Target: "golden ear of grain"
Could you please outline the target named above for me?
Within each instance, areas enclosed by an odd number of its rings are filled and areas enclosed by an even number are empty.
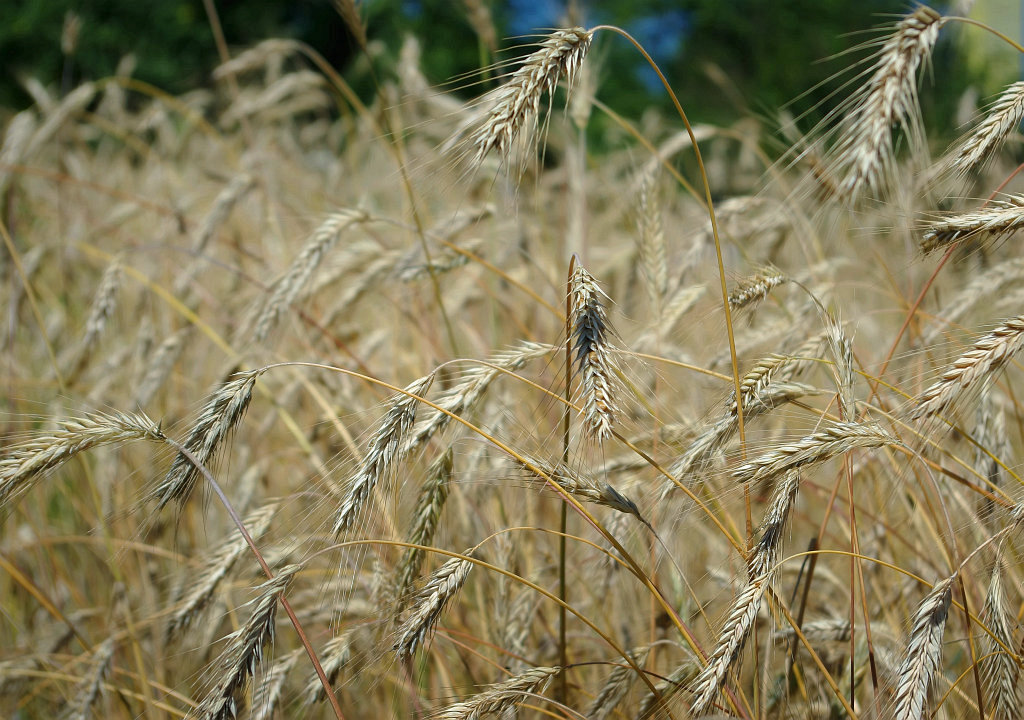
[[[591,275],[581,264],[577,265],[570,280],[569,319],[576,372],[580,379],[580,394],[582,402],[582,420],[585,433],[599,443],[611,437],[614,425],[617,408],[613,395],[615,378],[609,327],[603,299],[605,295]]]
[[[263,342],[288,307],[298,299],[322,261],[343,234],[352,226],[366,221],[368,217],[364,212],[352,210],[342,210],[332,214],[316,229],[282,278],[277,282],[256,323],[253,339],[257,342]]]
[[[409,614],[398,630],[398,636],[394,643],[393,648],[400,657],[411,657],[417,648],[428,641],[446,607],[463,586],[475,563],[460,557],[453,557],[441,566],[412,600]],[[473,550],[468,550],[464,555],[470,556]]]
[[[454,455],[452,445],[431,465],[427,472],[427,479],[422,488],[413,515],[411,527],[407,535],[408,542],[417,545],[429,545],[433,540],[447,496],[454,469],[453,461]],[[415,579],[420,570],[425,553],[419,548],[413,547],[406,550],[396,572],[396,587],[394,595],[398,603],[403,603],[405,598],[411,593]]]
[[[826,338],[834,360],[834,369],[840,409],[844,420],[852,421],[857,419],[857,411],[855,393],[855,379],[854,360],[851,340],[846,335],[841,324],[834,318],[829,316],[826,321]]]
[[[571,86],[575,73],[583,61],[591,44],[592,33],[582,28],[557,30],[540,43],[540,48],[529,56],[505,84],[491,92],[483,100],[492,105],[485,118],[472,134],[469,141],[474,151],[473,165],[479,166],[492,150],[497,151],[504,161],[508,162],[514,145],[524,134],[532,135],[537,126],[541,99],[544,94],[552,95],[560,79],[566,78]]]
[[[324,646],[320,654],[321,666],[329,682],[333,684],[336,680],[341,671],[345,669],[353,658],[359,628],[349,628],[337,636],[330,639]],[[311,705],[325,700],[325,691],[318,675],[314,674],[307,682],[302,694],[303,700],[306,705]]]
[[[94,297],[85,328],[85,332],[78,348],[75,362],[67,374],[69,383],[85,368],[101,334],[103,333],[108,321],[115,311],[123,277],[121,256],[117,256],[105,269]]]
[[[994,564],[981,615],[981,619],[992,635],[985,634],[983,640],[984,655],[979,661],[984,695],[994,720],[1018,720],[1021,716],[1021,705],[1018,696],[1019,667],[1011,653],[1015,648],[1013,635],[1014,617],[1007,607],[1002,581],[1003,568],[1001,557]]]
[[[1005,321],[977,341],[972,348],[955,360],[942,374],[939,379],[919,397],[911,414],[912,419],[924,419],[944,413],[961,396],[990,379],[992,375],[1010,361],[1024,344],[1024,314]]]
[[[590,720],[606,720],[622,701],[637,678],[636,670],[621,660],[609,674],[601,688],[598,692],[585,715]],[[629,656],[637,666],[642,668],[649,654],[650,648],[646,646],[629,651]]]
[[[59,421],[54,430],[31,439],[5,448],[4,454],[0,459],[0,507],[27,490],[39,475],[57,467],[81,452],[105,445],[117,444],[133,440],[147,440],[155,442],[164,442],[165,438],[159,425],[142,413],[94,413],[84,417]]]
[[[661,216],[661,208],[657,191],[657,175],[653,173],[645,173],[642,178],[639,194],[638,224],[640,257],[647,288],[653,306],[659,313],[663,307],[668,290],[668,274],[667,251]]]
[[[288,654],[273,664],[253,693],[251,714],[252,720],[272,720],[276,716],[274,710],[281,702],[288,674],[297,661],[304,655],[304,650],[300,648]]]
[[[257,378],[266,370],[259,369],[237,373],[229,379],[211,396],[192,429],[183,446],[207,467],[214,458],[222,443],[238,425],[244,416],[250,402]],[[187,501],[201,473],[188,457],[179,453],[162,481],[151,495],[158,501],[158,511],[173,500],[181,507]]]
[[[236,535],[212,553],[196,574],[190,574],[191,580],[168,623],[165,632],[165,638],[169,640],[182,633],[199,617],[209,604],[221,583],[228,576],[238,559],[249,550],[246,540]],[[276,502],[272,502],[248,514],[244,521],[244,525],[253,539],[259,539],[267,530],[280,505]]]
[[[742,283],[729,294],[728,299],[731,310],[736,311],[752,306],[767,298],[771,290],[788,281],[788,278],[776,270],[769,268]]]
[[[499,715],[510,709],[529,696],[540,693],[548,683],[561,669],[557,667],[535,667],[500,683],[494,685],[468,700],[450,705],[434,716],[438,720],[474,720],[486,715]]]
[[[989,113],[976,128],[962,138],[940,165],[961,178],[995,153],[1005,140],[1007,136],[1017,128],[1024,117],[1024,82],[1015,82],[1005,89],[989,109]]]
[[[883,185],[892,162],[892,127],[902,124],[913,140],[918,141],[921,135],[916,82],[917,70],[930,54],[944,20],[937,11],[922,5],[898,23],[895,32],[882,46],[873,74],[861,93],[852,100],[852,109],[842,124],[842,138],[833,151],[834,164],[843,176],[837,189],[840,197],[849,202],[856,200],[867,190],[878,191]]]
[[[402,458],[421,447],[452,422],[449,414],[460,415],[473,407],[483,398],[494,381],[509,372],[514,372],[524,367],[529,361],[546,356],[553,351],[552,346],[524,341],[512,349],[497,354],[490,359],[487,365],[479,365],[469,370],[463,377],[462,381],[448,389],[436,400],[436,404],[447,413],[434,408],[425,408],[423,419],[413,428],[401,450]]]
[[[897,673],[892,716],[894,720],[921,720],[925,715],[927,697],[934,676],[940,665],[942,652],[942,640],[951,600],[951,586],[955,576],[937,583],[916,610],[905,654]]]
[[[396,397],[369,441],[369,446],[355,475],[349,483],[349,490],[337,513],[333,529],[334,536],[338,536],[352,526],[373,490],[381,480],[387,479],[400,456],[399,451],[405,441],[405,437],[415,421],[420,402],[417,398],[426,393],[434,379],[434,372],[415,381],[405,388],[405,392]]]
[[[694,680],[690,688],[694,695],[690,710],[691,715],[698,716],[706,713],[711,709],[729,670],[738,659],[756,619],[762,601],[770,580],[770,575],[763,575],[750,581],[733,602],[714,649],[707,659],[707,663]]]
[[[834,424],[792,443],[781,445],[750,462],[743,464],[731,473],[736,480],[743,483],[768,481],[788,471],[823,462],[856,448],[875,448],[885,446],[900,446],[900,441],[876,425],[847,422]]]
[[[748,574],[751,579],[769,575],[777,565],[783,535],[800,485],[800,470],[791,470],[784,477],[776,489],[760,529],[760,537],[748,560]]]
[[[264,647],[274,642],[276,617],[279,600],[301,567],[297,565],[292,565],[281,569],[276,576],[259,587],[259,595],[253,604],[253,611],[245,625],[229,637],[226,647],[212,668],[214,685],[196,709],[197,715],[204,720],[233,720],[238,714],[236,694],[243,689],[264,658]]]
[[[109,674],[116,646],[113,638],[109,638],[95,648],[92,654],[92,665],[88,674],[84,676],[75,693],[73,699],[65,716],[66,720],[89,720],[93,715],[93,706],[100,697],[104,678]]]
[[[995,241],[1008,236],[1024,227],[1024,196],[1016,195],[1009,195],[1000,199],[990,201],[985,208],[948,217],[925,224],[919,246],[923,253],[928,253],[945,248],[954,243],[965,240],[980,241]]]

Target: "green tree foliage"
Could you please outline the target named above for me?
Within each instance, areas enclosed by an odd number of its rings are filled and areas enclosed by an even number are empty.
[[[905,0],[790,0],[768,3],[758,0],[649,0],[640,4],[623,0],[583,0],[570,4],[580,23],[615,23],[634,33],[656,58],[695,121],[728,122],[743,114],[771,115],[788,104],[794,114],[808,112],[805,128],[831,108],[844,82],[859,82],[850,60],[867,57],[883,34],[879,29],[908,10]],[[206,83],[219,58],[202,0],[141,3],[124,0],[16,0],[0,26],[0,50],[7,73],[0,77],[0,106],[19,107],[31,101],[17,79],[30,76],[65,90],[82,80],[111,76],[120,58],[131,52],[137,59],[136,77],[176,94]],[[371,38],[384,52],[376,56],[377,73],[386,75],[406,33],[420,38],[425,75],[437,85],[475,71],[486,61],[507,61],[521,51],[522,39],[507,38],[500,56],[492,59],[468,21],[466,3],[450,0],[368,0],[360,4]],[[352,70],[355,49],[329,0],[264,1],[216,0],[216,6],[230,47],[242,49],[268,37],[296,37],[310,44],[339,68]],[[633,50],[623,42],[605,42],[600,49],[600,97],[625,115],[637,116],[644,107],[667,106],[667,99]],[[942,41],[933,58],[934,76],[944,78],[940,84],[926,78],[922,101],[927,113],[952,114],[963,89],[980,78],[958,56],[954,42]],[[491,1],[490,6],[499,39],[537,23],[539,31],[568,21],[564,2]],[[78,40],[71,54],[61,52],[62,28],[71,9],[81,18]],[[365,73],[352,79],[357,89],[369,95],[373,86]],[[472,78],[452,85],[469,94],[479,90]],[[960,27],[947,29],[944,34],[963,31]]]

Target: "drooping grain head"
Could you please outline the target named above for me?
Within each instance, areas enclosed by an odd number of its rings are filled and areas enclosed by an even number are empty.
[[[1019,316],[1005,321],[977,341],[972,348],[955,360],[942,374],[939,379],[918,398],[911,413],[912,418],[921,420],[944,413],[964,394],[979,387],[990,379],[993,374],[1009,362],[1024,345],[1024,316]]]
[[[835,164],[843,175],[838,187],[838,194],[847,202],[856,201],[866,190],[878,191],[886,181],[893,162],[892,127],[902,124],[913,142],[920,142],[916,71],[928,59],[944,20],[937,11],[922,5],[899,22],[894,33],[882,47],[872,75],[866,86],[852,101],[852,108],[842,124],[843,136],[834,150]]]
[[[540,48],[529,56],[505,84],[490,93],[486,100],[493,103],[485,119],[473,133],[470,140],[474,154],[473,163],[478,166],[493,149],[507,163],[517,140],[528,144],[537,128],[541,99],[546,94],[551,95],[560,80],[564,77],[571,85],[575,74],[585,57],[592,41],[592,33],[582,28],[557,30],[540,43]]]
[[[207,466],[214,458],[221,445],[241,421],[250,403],[256,381],[265,369],[259,369],[238,373],[230,378],[211,396],[183,445],[202,465]],[[151,495],[158,501],[158,511],[174,500],[181,506],[187,501],[201,473],[200,469],[184,454],[179,453],[162,481]]]

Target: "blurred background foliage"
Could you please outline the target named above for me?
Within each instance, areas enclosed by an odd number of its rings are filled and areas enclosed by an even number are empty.
[[[378,74],[386,72],[407,33],[420,39],[425,76],[439,85],[522,51],[531,34],[569,23],[619,25],[634,34],[660,64],[695,122],[727,123],[751,114],[772,119],[784,106],[794,114],[809,113],[803,125],[808,126],[827,111],[840,86],[855,75],[836,71],[850,66],[850,57],[866,57],[880,27],[909,10],[906,0],[645,0],[366,0],[357,4],[367,25]],[[0,52],[4,68],[0,81],[0,106],[12,111],[32,103],[23,83],[30,76],[65,93],[81,80],[96,80],[112,75],[123,56],[135,56],[134,77],[174,94],[212,84],[211,71],[220,62],[204,0],[168,0],[148,4],[129,0],[6,0],[0,31]],[[357,89],[369,95],[374,86],[331,0],[215,0],[214,4],[232,53],[272,36],[304,40],[344,73]],[[955,26],[943,32],[921,95],[928,127],[949,130],[963,100],[992,95],[1020,75],[1020,61],[1012,49],[977,28]],[[627,43],[605,40],[599,44],[598,98],[624,115],[637,118],[648,108],[668,108],[668,101],[653,73]],[[1013,36],[1020,36],[1021,4],[1010,0],[980,0],[971,13]],[[483,7],[495,30],[491,38],[471,18]],[[477,91],[470,79],[452,86],[467,95]],[[937,4],[944,13],[963,10]]]

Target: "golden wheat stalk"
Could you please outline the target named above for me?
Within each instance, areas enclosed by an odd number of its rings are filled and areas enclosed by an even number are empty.
[[[537,126],[541,99],[544,94],[552,95],[559,80],[565,76],[571,86],[574,77],[589,49],[593,34],[581,27],[556,31],[542,41],[538,50],[531,54],[512,75],[508,82],[491,92],[483,101],[492,104],[485,119],[472,134],[470,141],[475,151],[473,163],[478,166],[490,151],[496,150],[505,162],[509,159],[514,143],[525,134],[532,135]]]
[[[629,664],[619,663],[611,671],[586,712],[585,716],[590,720],[606,720],[616,708],[624,699],[637,678],[636,672]],[[642,667],[645,662],[650,651],[650,647],[646,646],[629,651],[629,656],[637,667]]]
[[[925,227],[919,246],[922,252],[928,253],[962,240],[973,239],[984,239],[994,241],[1008,236],[1024,227],[1024,195],[1007,195],[1005,199],[993,200],[984,208],[934,221]]]
[[[448,493],[453,473],[453,448],[450,446],[431,466],[427,472],[427,480],[422,487],[407,536],[409,542],[416,545],[428,545],[434,537]],[[398,602],[402,603],[412,590],[415,579],[419,572],[426,552],[418,547],[411,547],[406,549],[396,571],[396,587],[395,596]]]
[[[90,720],[93,716],[93,706],[100,697],[103,681],[110,671],[114,655],[116,644],[112,638],[109,638],[92,651],[92,665],[88,674],[84,676],[64,717],[68,720]]]
[[[790,280],[786,276],[776,270],[770,268],[744,281],[728,295],[728,300],[731,310],[736,311],[753,306],[765,299],[773,289]]]
[[[955,360],[942,374],[939,380],[927,389],[917,400],[910,416],[914,419],[922,419],[943,413],[962,395],[988,379],[1012,359],[1024,343],[1024,316],[1018,316],[1007,320],[975,342],[972,348]]]
[[[414,396],[421,396],[428,390],[435,377],[432,373],[415,381],[405,388],[405,392],[395,398],[370,440],[368,449],[360,464],[359,469],[349,484],[349,490],[337,513],[333,528],[334,535],[338,536],[352,526],[369,497],[372,490],[381,481],[388,478],[397,460],[406,435],[414,424],[420,401]]]
[[[163,442],[165,438],[159,425],[142,413],[94,413],[83,417],[57,421],[55,429],[23,442],[7,447],[0,461],[0,507],[28,489],[33,480],[43,473],[57,467],[81,452],[105,445],[118,444],[133,440],[147,440],[155,442]]]
[[[183,445],[194,455],[202,465],[208,466],[215,456],[221,444],[240,422],[249,406],[257,378],[265,371],[261,369],[237,373],[218,388],[209,399]],[[158,511],[173,500],[181,507],[187,501],[200,475],[200,470],[183,454],[179,453],[162,481],[152,494],[158,501]]]
[[[393,648],[400,657],[409,657],[413,655],[417,647],[425,644],[432,634],[445,608],[464,585],[474,563],[461,557],[453,557],[441,566],[412,600],[410,614],[398,629],[398,636],[394,643]],[[463,554],[472,555],[470,550]]]
[[[892,159],[892,128],[896,125],[907,126],[912,137],[920,136],[916,80],[917,70],[930,54],[944,20],[938,12],[922,4],[898,23],[894,34],[887,39],[880,52],[872,75],[860,95],[856,98],[843,126],[844,135],[836,149],[837,165],[844,175],[838,187],[839,195],[847,201],[854,200],[866,190],[878,191]]]
[[[998,559],[994,564],[981,615],[981,619],[993,636],[984,636],[984,655],[979,661],[983,688],[987,707],[991,708],[993,720],[1021,720],[1021,705],[1018,699],[1018,687],[1019,667],[1013,656],[1005,647],[1011,650],[1015,647],[1013,638],[1014,616],[1007,607],[1002,581],[1002,561]]]
[[[245,539],[233,535],[231,539],[214,551],[195,574],[190,573],[187,594],[181,599],[167,623],[165,637],[171,639],[189,627],[202,613],[209,604],[224,579],[228,576],[238,559],[250,549]],[[279,507],[279,503],[272,502],[248,514],[243,523],[252,538],[257,539],[266,532]]]
[[[468,700],[450,705],[434,716],[435,720],[475,720],[485,715],[501,715],[529,696],[539,694],[554,675],[561,670],[557,667],[535,667],[492,686]]]
[[[942,651],[942,640],[951,600],[951,586],[955,576],[937,583],[919,606],[914,616],[913,623],[905,654],[897,672],[892,720],[921,720],[925,715],[927,697],[935,674],[939,669]]]
[[[791,443],[783,444],[755,459],[736,468],[732,474],[737,481],[744,483],[767,481],[788,471],[823,462],[856,448],[876,448],[886,446],[900,446],[900,441],[876,425],[850,422],[834,424]]]
[[[254,609],[245,625],[229,636],[226,647],[213,666],[214,685],[196,709],[196,714],[204,720],[232,720],[238,715],[237,694],[255,673],[264,656],[264,648],[274,642],[276,614],[280,599],[300,567],[296,564],[281,569],[275,577],[258,587],[259,595],[253,603]]]
[[[364,222],[369,218],[364,212],[353,210],[341,210],[330,215],[314,232],[282,278],[277,282],[256,323],[254,338],[258,343],[264,341],[287,308],[292,305],[305,289],[314,273],[330,250],[344,233],[355,224]]]
[[[959,142],[950,156],[943,164],[957,175],[964,176],[972,169],[994,154],[1011,132],[1018,128],[1024,115],[1024,82],[1016,82],[1007,87],[991,106],[987,115],[982,122]]]
[[[514,348],[497,354],[485,365],[478,365],[466,372],[461,382],[449,388],[435,401],[440,410],[431,407],[424,410],[424,418],[413,427],[401,449],[401,457],[405,456],[422,446],[451,423],[451,415],[461,415],[477,404],[496,380],[503,375],[517,371],[531,360],[543,357],[553,351],[549,345],[524,341]]]
[[[727,673],[737,660],[753,627],[765,593],[771,579],[770,575],[763,575],[751,580],[735,599],[720,633],[715,648],[708,656],[707,663],[694,680],[691,687],[694,696],[690,709],[691,715],[698,716],[709,711],[717,697]]]

